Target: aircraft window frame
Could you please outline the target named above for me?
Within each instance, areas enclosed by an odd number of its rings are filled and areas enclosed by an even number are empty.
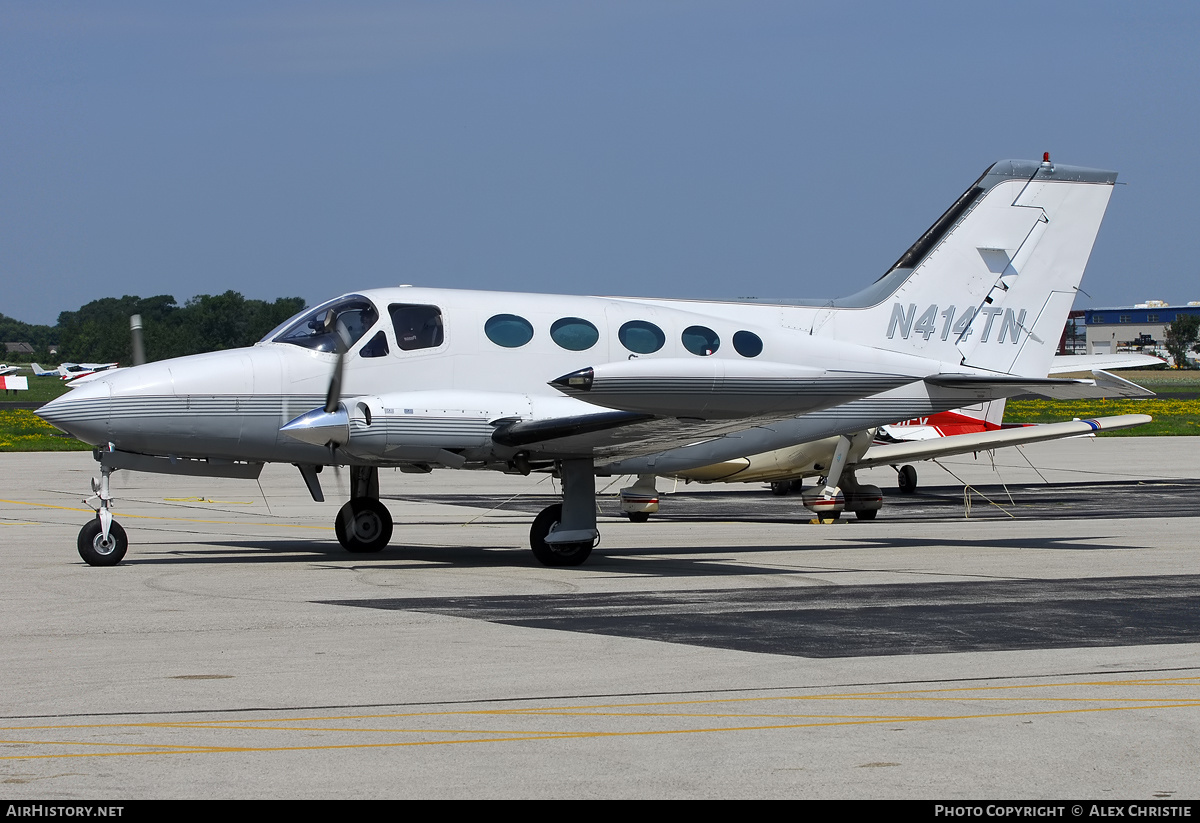
[[[662,349],[666,342],[666,335],[659,326],[648,321],[640,320],[631,320],[621,325],[618,331],[618,340],[626,350],[636,354],[651,354]],[[639,340],[640,333],[650,334],[653,344],[643,343]],[[631,344],[632,339],[638,345]]]
[[[403,351],[415,351],[441,347],[445,341],[445,333],[440,306],[428,304],[391,303],[387,306],[398,348]],[[411,313],[411,319],[404,317],[402,313],[407,309],[418,310]]]
[[[571,351],[585,351],[595,346],[599,340],[599,331],[596,325],[585,319],[577,317],[565,317],[554,321],[550,328],[550,337],[559,347]]]
[[[520,315],[503,313],[491,316],[484,324],[484,332],[488,339],[497,346],[513,349],[522,347],[528,344],[536,334],[531,322]]]
[[[756,357],[762,353],[764,346],[763,342],[760,336],[747,330],[740,330],[735,332],[732,338],[732,343],[735,350],[739,355],[748,358]]]
[[[719,335],[712,329],[702,325],[693,325],[684,329],[680,336],[683,347],[689,352],[697,356],[710,356],[719,350],[721,343]]]
[[[270,340],[316,351],[331,353],[338,351],[338,338],[343,347],[348,350],[354,346],[372,330],[379,321],[379,313],[372,302],[362,295],[347,295],[301,313],[288,323],[282,332],[273,333]],[[334,328],[329,328],[325,322],[332,312]]]

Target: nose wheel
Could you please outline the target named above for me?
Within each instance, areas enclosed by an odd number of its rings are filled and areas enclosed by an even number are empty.
[[[113,501],[110,490],[111,466],[106,464],[104,457],[98,454],[97,458],[101,463],[101,476],[92,480],[93,496],[83,501],[88,503],[97,499],[96,518],[85,524],[78,534],[77,547],[80,557],[90,566],[113,566],[119,564],[128,550],[128,539],[124,528],[114,520],[112,515]]]
[[[126,554],[128,547],[128,540],[124,529],[116,521],[111,521],[108,536],[104,535],[101,521],[97,518],[86,524],[79,532],[77,544],[79,555],[90,566],[112,566],[118,564]]]
[[[348,551],[354,553],[367,553],[378,552],[388,545],[393,531],[393,521],[389,511],[379,500],[370,498],[354,498],[345,504],[339,512],[335,521],[335,530],[339,543]]]

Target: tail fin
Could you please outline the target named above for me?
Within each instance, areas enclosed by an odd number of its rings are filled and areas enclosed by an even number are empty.
[[[812,333],[998,372],[1045,378],[1085,268],[1116,179],[1116,172],[1050,164],[1046,161],[1003,161],[990,167],[918,241],[877,282],[864,291],[814,310]]]

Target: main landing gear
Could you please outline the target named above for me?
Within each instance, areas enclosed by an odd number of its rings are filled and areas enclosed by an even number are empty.
[[[393,530],[393,522],[389,511],[378,499],[361,498],[351,500],[342,506],[335,520],[335,533],[340,544],[348,551],[354,553],[368,553],[377,552],[386,547],[390,540]]]
[[[802,494],[802,503],[816,514],[819,522],[835,522],[843,511],[853,511],[860,520],[874,520],[882,504],[882,493],[877,486],[859,483],[856,479],[853,466],[846,467],[846,459],[852,441],[844,435],[838,438],[828,475],[818,481],[816,487]]]
[[[904,494],[911,494],[916,492],[918,484],[916,469],[911,465],[905,465],[897,469],[897,481],[900,492]]]
[[[651,515],[659,512],[659,499],[656,487],[657,475],[645,474],[637,477],[634,485],[620,489],[619,498],[622,513],[633,523],[644,523],[648,521]]]
[[[334,521],[335,533],[340,544],[350,553],[371,553],[380,551],[388,545],[393,532],[393,522],[390,512],[379,500],[378,468],[373,466],[353,466],[349,468],[351,488],[351,499],[341,507]],[[322,466],[307,464],[297,464],[314,502],[323,502],[325,498],[317,475]]]
[[[560,461],[559,470],[563,488],[563,502],[546,507],[535,519],[530,530],[530,545],[536,559],[545,566],[575,566],[586,561],[599,537],[596,521],[594,469],[591,459],[573,459]]]
[[[393,532],[393,519],[385,505],[379,501],[378,467],[352,467],[350,471],[352,495],[350,500],[342,506],[335,520],[335,533],[340,544],[350,553],[371,553],[380,551],[388,545]]]

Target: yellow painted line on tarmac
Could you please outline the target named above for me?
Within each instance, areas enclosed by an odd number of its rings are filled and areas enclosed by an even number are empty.
[[[765,732],[845,726],[1046,717],[1132,711],[1200,708],[1200,678],[1180,678],[1113,680],[870,692],[775,695],[758,697],[614,703],[592,705],[382,713],[169,722],[97,723],[0,727],[0,744],[61,750],[0,755],[0,760],[165,755],[184,753],[256,753],[386,748],[743,732]],[[351,741],[287,745],[208,745],[202,742],[129,743],[127,736],[136,731],[201,735],[205,732],[234,733],[293,733],[349,736]],[[884,701],[906,700],[916,704],[912,713],[839,713],[832,704],[871,698]],[[559,728],[494,728],[496,719],[512,722],[523,718],[563,723]],[[1175,697],[1104,694],[1108,691],[1174,687],[1185,694]],[[613,719],[625,722],[606,728],[570,728],[567,720],[596,721]],[[693,727],[677,722],[667,728],[627,727],[631,724],[652,719],[697,722]],[[982,701],[999,704],[994,711],[962,713],[961,703]],[[798,704],[802,711],[757,712],[765,702]],[[87,730],[88,740],[63,740],[60,734]],[[1042,690],[1049,694],[1012,698],[1012,690]],[[110,743],[95,736],[108,731],[127,739]],[[1048,707],[1024,709],[1011,704],[1035,700]],[[1095,694],[1054,694],[1066,688]],[[53,732],[54,738],[36,740],[38,732]],[[466,720],[489,721],[474,729]],[[956,706],[952,714],[937,710]],[[397,721],[394,727],[380,721]]]
[[[0,499],[0,503],[7,503],[7,504],[28,506],[40,508],[46,508],[70,511],[89,512],[94,513],[94,509],[62,506],[43,503],[37,503],[25,501],[19,501]]]

